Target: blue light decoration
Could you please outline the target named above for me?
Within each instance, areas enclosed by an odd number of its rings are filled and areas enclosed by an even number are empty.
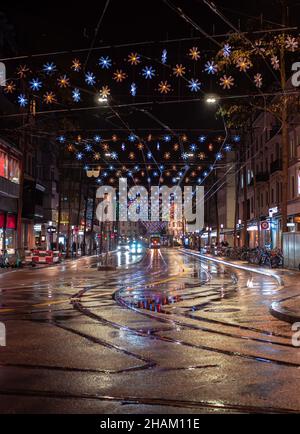
[[[88,85],[93,86],[95,84],[96,80],[96,79],[95,75],[91,72],[87,72],[85,75],[85,80]]]
[[[87,152],[91,152],[92,150],[92,146],[89,144],[88,143],[85,147],[85,149]]]
[[[111,153],[111,157],[113,160],[117,160],[118,159],[118,155],[117,152],[113,152]]]
[[[183,152],[182,155],[183,160],[187,160],[189,158],[189,154],[187,152]]]
[[[103,172],[102,176],[105,178],[108,177],[108,173],[106,172],[107,171]]]
[[[112,64],[112,60],[107,56],[107,57],[102,56],[101,58],[100,56],[99,62],[99,66],[103,69],[107,69],[111,68]]]
[[[89,166],[87,165],[85,165],[84,168],[85,171],[88,171],[89,170]]]
[[[167,51],[165,48],[162,52],[161,61],[163,64],[166,64],[167,60]]]
[[[235,135],[233,138],[234,142],[238,143],[239,141],[240,143],[241,137],[239,135]]]
[[[177,182],[177,179],[174,177],[173,176],[172,181],[174,184]]]
[[[200,90],[201,86],[201,84],[198,79],[192,79],[187,83],[189,83],[188,86],[191,92],[198,92]]]
[[[112,165],[110,165],[109,168],[110,171],[113,171],[114,170],[114,166]]]
[[[200,143],[204,143],[206,140],[206,136],[202,135],[201,135],[198,140],[199,140]]]
[[[224,148],[226,152],[230,152],[232,150],[232,146],[230,144],[226,144]]]
[[[43,65],[43,71],[47,74],[49,75],[56,71],[56,65],[52,62],[48,62]]]
[[[126,146],[123,142],[121,146],[122,151],[125,151],[126,150]]]
[[[78,103],[76,102],[80,102],[81,98],[81,94],[79,89],[77,88],[75,88],[72,92],[72,97],[74,101],[74,102]]]
[[[137,138],[136,135],[132,134],[130,134],[128,138],[129,141],[133,143],[135,142]]]
[[[228,44],[225,44],[223,48],[223,56],[226,58],[230,57],[232,51],[232,47]]]
[[[160,149],[160,142],[157,142],[157,146],[156,147],[159,152]]]
[[[133,177],[133,175],[132,171],[128,171],[128,177]]]
[[[66,140],[64,136],[62,135],[60,135],[57,140],[61,143],[65,143]]]
[[[218,68],[214,61],[208,61],[205,65],[205,71],[209,74],[210,74],[214,75],[217,71]]]
[[[95,181],[99,184],[102,184],[102,179],[101,178],[97,178],[97,181]]]
[[[209,167],[210,171],[213,171],[214,169],[214,165],[210,165]]]
[[[164,169],[164,165],[160,165],[159,168],[160,171],[162,172]]]
[[[134,168],[135,171],[139,171],[140,169],[140,168],[137,164]]]
[[[135,83],[132,83],[130,87],[130,93],[134,98],[136,95],[137,91],[137,87]]]
[[[183,172],[179,172],[178,175],[181,179],[183,176]]]
[[[151,178],[149,176],[147,179],[148,184],[149,183],[151,183]]]
[[[83,153],[79,152],[76,154],[77,161],[78,160],[82,160],[83,156]]]
[[[21,108],[22,107],[26,107],[28,103],[28,100],[24,94],[20,94],[18,97],[18,102]]]
[[[39,91],[42,86],[42,82],[37,78],[36,79],[32,79],[29,83],[30,87],[33,91]]]
[[[171,136],[169,135],[165,135],[164,138],[165,143],[166,142],[170,142],[171,140]]]
[[[154,171],[153,174],[154,177],[160,176],[159,175],[157,171]]]
[[[142,71],[142,75],[143,75],[145,79],[152,79],[155,75],[155,69],[151,66],[146,66]]]
[[[94,137],[94,141],[97,143],[99,143],[101,140],[101,136],[99,135],[95,135]]]
[[[197,179],[198,184],[201,184],[202,183],[202,179],[200,178]]]
[[[196,144],[191,144],[190,146],[190,150],[193,152],[195,152],[198,148]]]
[[[204,177],[207,177],[208,176],[208,172],[206,170],[203,174]]]
[[[147,154],[147,158],[150,159],[152,158],[152,153],[149,151]]]
[[[219,151],[216,155],[216,160],[222,160],[223,156],[224,155],[220,152]]]

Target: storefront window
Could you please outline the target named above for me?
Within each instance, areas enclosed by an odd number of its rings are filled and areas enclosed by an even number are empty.
[[[0,149],[0,176],[18,184],[20,179],[20,164],[18,160],[13,157],[9,155],[4,151]]]

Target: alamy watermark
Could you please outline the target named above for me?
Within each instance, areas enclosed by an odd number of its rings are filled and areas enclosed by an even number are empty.
[[[6,345],[6,327],[4,323],[0,322],[0,347],[5,347]]]
[[[204,186],[185,186],[183,190],[178,185],[173,187],[163,186],[152,186],[149,191],[143,186],[134,186],[128,190],[127,182],[127,178],[120,178],[119,183],[118,202],[117,199],[117,192],[115,188],[110,186],[102,186],[97,189],[96,197],[100,200],[96,210],[96,216],[100,222],[112,222],[118,220],[122,222],[130,221],[134,222],[143,221],[159,222],[184,221],[186,232],[197,232],[202,230],[204,226]]]

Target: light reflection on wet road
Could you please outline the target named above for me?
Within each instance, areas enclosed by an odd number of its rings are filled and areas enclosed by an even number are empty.
[[[269,304],[280,297],[280,291],[272,278],[237,270],[234,274],[231,269],[184,254],[176,250],[151,250],[143,257],[131,258],[136,264],[131,263],[112,271],[97,271],[96,258],[83,258],[71,263],[41,270],[27,270],[0,275],[0,318],[7,326],[7,347],[0,349],[0,412],[126,412],[130,413],[181,412],[276,412],[300,410],[299,385],[300,352],[292,347],[290,326],[269,315]],[[120,266],[120,256],[115,258]]]

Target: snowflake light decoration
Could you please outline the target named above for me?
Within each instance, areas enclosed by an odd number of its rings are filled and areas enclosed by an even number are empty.
[[[76,101],[76,103],[79,102],[81,99],[81,94],[79,89],[77,88],[75,88],[72,92],[72,97],[75,103]]]
[[[169,160],[171,155],[170,152],[166,152],[164,155],[164,159],[167,160]]]
[[[121,70],[115,70],[117,71],[113,74],[113,78],[116,82],[120,83],[124,80],[126,79],[127,75],[126,73]]]
[[[128,62],[133,66],[135,66],[139,64],[140,62],[140,55],[139,57],[138,53],[133,53],[133,52],[128,55]]]
[[[133,141],[134,143],[137,139],[136,135],[132,134],[130,134],[128,138],[129,141],[133,143]]]
[[[241,141],[241,137],[239,135],[235,135],[233,138],[233,139],[235,143],[239,143]]]
[[[177,77],[182,77],[184,76],[186,71],[186,67],[185,67],[181,64],[176,64],[176,65],[173,69],[173,74]]]
[[[74,59],[72,62],[72,63],[71,70],[72,68],[75,72],[79,72],[80,71],[82,66],[80,61],[78,59]]]
[[[164,139],[165,142],[170,142],[171,140],[171,136],[169,135],[165,135],[163,139]]]
[[[166,64],[167,60],[167,54],[168,56],[167,51],[165,48],[162,52],[161,61],[163,64]]]
[[[161,94],[168,94],[171,90],[171,85],[166,81],[161,81],[159,84],[158,89]]]
[[[275,55],[271,57],[271,64],[274,70],[279,70],[280,66],[280,62],[277,56]]]
[[[198,139],[200,143],[204,143],[206,140],[206,136],[202,135],[198,138]]]
[[[204,152],[200,152],[198,156],[200,160],[204,160],[206,157],[205,153]]]
[[[94,137],[94,141],[97,143],[101,142],[101,136],[99,135],[95,135]]]
[[[289,36],[288,36],[285,42],[285,46],[288,51],[295,52],[298,48],[299,45],[297,39],[293,37]]]
[[[112,61],[108,56],[106,57],[102,56],[101,58],[100,56],[99,62],[99,66],[103,69],[109,69],[112,65]]]
[[[213,75],[217,72],[218,68],[218,67],[215,63],[214,61],[208,61],[205,65],[205,70],[208,74],[212,74]]]
[[[141,152],[144,148],[144,147],[143,143],[139,143],[137,146],[137,147]]]
[[[43,65],[43,70],[46,74],[50,75],[54,72],[56,71],[56,65],[52,62],[48,62]]]
[[[28,103],[28,99],[26,98],[25,94],[20,94],[18,97],[18,102],[21,108],[22,107],[26,107]]]
[[[26,78],[28,71],[29,73],[29,68],[25,65],[20,65],[17,70],[17,74],[22,80],[22,78]]]
[[[155,75],[155,69],[151,66],[146,66],[142,71],[142,76],[143,74],[144,78],[148,79],[152,79]]]
[[[190,150],[193,152],[197,151],[197,145],[195,144],[191,144],[190,146]]]
[[[78,160],[82,160],[83,156],[83,153],[82,152],[78,152],[76,155],[76,159]]]
[[[60,76],[57,81],[58,81],[58,84],[60,88],[66,88],[70,86],[70,81],[68,77],[67,77],[65,73],[64,75]]]
[[[104,87],[103,85],[99,92],[100,97],[103,99],[107,99],[111,92],[109,87],[106,84]]]
[[[188,86],[191,92],[198,92],[200,90],[201,86],[201,84],[198,79],[192,79],[187,83],[189,83]]]
[[[95,73],[89,72],[88,71],[85,75],[85,81],[88,85],[93,86],[96,82],[96,78],[94,74]]]
[[[4,91],[5,93],[9,94],[13,93],[16,89],[16,85],[11,81],[5,84]]]
[[[224,75],[220,80],[220,85],[224,90],[226,89],[230,89],[234,84],[234,78],[231,76]]]
[[[58,137],[58,141],[63,144],[63,142],[64,144],[66,140],[65,136],[61,135]]]
[[[223,158],[223,154],[220,152],[219,151],[216,155],[216,160],[221,160]]]
[[[223,56],[226,58],[230,57],[232,51],[232,47],[228,44],[225,44],[222,51],[223,52]]]
[[[92,147],[91,144],[86,144],[85,149],[87,152],[91,152],[92,151]]]
[[[94,152],[93,159],[97,161],[100,160],[101,156],[99,152],[96,152],[95,154]]]
[[[245,72],[251,67],[251,63],[248,58],[244,57],[240,57],[237,61],[236,63],[236,67],[241,71],[239,72]]]
[[[150,160],[152,157],[152,153],[149,151],[147,154],[147,158]]]
[[[111,154],[111,159],[116,160],[118,159],[118,155],[117,152],[113,151]]]
[[[46,92],[43,97],[44,102],[47,104],[51,104],[55,102],[56,102],[56,98],[55,94],[51,91],[52,92]]]
[[[32,79],[29,83],[30,87],[33,91],[39,91],[42,86],[42,82],[37,78],[36,79]]]
[[[193,47],[191,48],[190,48],[189,52],[189,56],[190,56],[192,60],[197,61],[200,59],[200,50],[199,52],[198,47]]]
[[[137,91],[137,87],[135,83],[132,83],[130,87],[130,93],[134,98],[136,95]]]
[[[261,88],[263,84],[263,78],[261,73],[257,73],[254,77],[254,82],[257,88]]]
[[[130,152],[129,154],[129,158],[130,160],[134,160],[135,158],[135,153],[134,152]]]
[[[231,145],[230,144],[226,144],[224,148],[226,152],[230,152],[232,149]]]
[[[183,154],[182,152],[182,159],[184,160],[188,160],[189,158],[189,153],[188,152],[184,152]]]

